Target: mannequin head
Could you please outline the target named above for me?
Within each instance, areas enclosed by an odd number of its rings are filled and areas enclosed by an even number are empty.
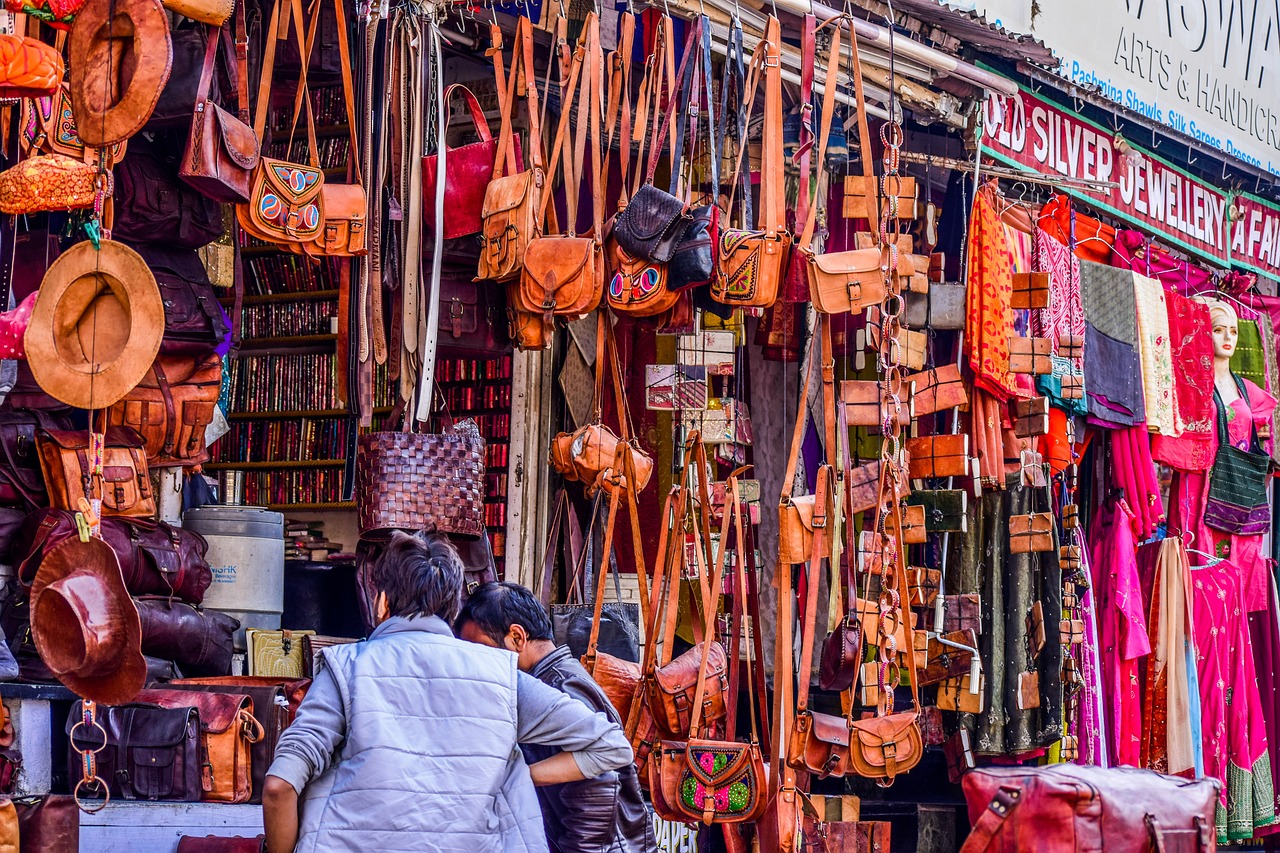
[[[1212,331],[1215,368],[1222,369],[1227,367],[1237,347],[1239,321],[1237,313],[1231,304],[1225,301],[1206,298],[1195,299],[1209,307]]]

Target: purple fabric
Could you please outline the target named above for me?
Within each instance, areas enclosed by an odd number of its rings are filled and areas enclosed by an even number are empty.
[[[1129,427],[1145,423],[1145,404],[1143,395],[1141,361],[1135,347],[1115,340],[1096,329],[1093,324],[1087,322],[1084,366],[1090,421],[1106,428]]]

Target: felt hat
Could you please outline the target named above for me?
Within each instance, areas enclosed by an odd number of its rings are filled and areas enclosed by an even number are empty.
[[[124,140],[140,130],[150,117],[169,78],[172,64],[172,45],[168,18],[160,0],[88,0],[78,13],[69,35],[70,85],[72,108],[80,141],[89,146],[105,147]]]
[[[46,393],[68,405],[85,409],[105,408],[122,399],[147,374],[159,350],[164,331],[165,311],[156,280],[140,255],[121,243],[103,240],[99,251],[88,241],[73,246],[52,263],[42,282],[24,339],[27,361],[35,380]]]
[[[48,550],[41,561],[31,589],[31,632],[41,658],[65,686],[87,699],[110,705],[128,703],[143,688],[148,668],[141,650],[141,626],[138,612],[127,591],[115,552],[102,539],[94,537],[85,542],[74,536]]]

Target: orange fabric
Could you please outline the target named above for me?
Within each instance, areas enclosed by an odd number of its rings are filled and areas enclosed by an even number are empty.
[[[1061,474],[1071,462],[1072,450],[1071,446],[1067,439],[1067,416],[1065,410],[1051,406],[1049,413],[1049,432],[1041,438],[1039,451],[1042,455],[1045,462],[1049,464],[1053,474]]]
[[[1074,254],[1081,259],[1109,265],[1116,238],[1116,229],[1078,211],[1075,218],[1075,245]],[[1041,208],[1038,224],[1041,228],[1064,245],[1071,245],[1071,201],[1067,195],[1058,194]]]
[[[984,187],[975,197],[968,243],[969,266],[966,309],[967,315],[965,335],[966,353],[975,375],[975,386],[988,392],[998,401],[1007,401],[1015,392],[1016,386],[1009,369],[1008,337],[1013,331],[1014,314],[1011,306],[1012,274],[1007,236],[993,201],[994,190]]]

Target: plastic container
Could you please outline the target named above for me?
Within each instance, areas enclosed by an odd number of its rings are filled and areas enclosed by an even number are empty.
[[[284,516],[260,507],[209,505],[187,511],[184,515],[183,527],[203,535],[209,543],[207,558],[212,570],[213,581],[205,595],[204,607],[224,612],[240,620],[241,625],[235,636],[236,649],[242,651],[246,649],[245,632],[248,628],[279,630],[284,598]]]

